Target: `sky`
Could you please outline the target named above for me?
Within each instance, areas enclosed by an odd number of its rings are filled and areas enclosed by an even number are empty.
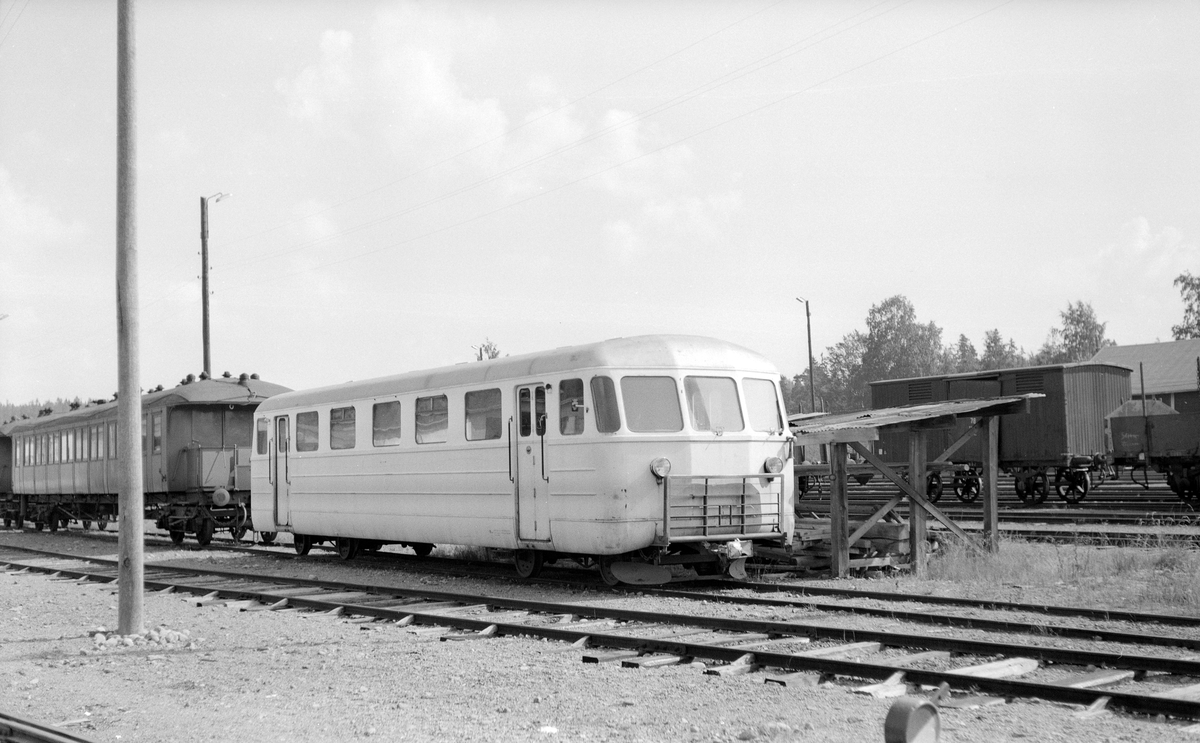
[[[1090,302],[1111,338],[1124,345],[1168,340],[1184,309],[1173,277],[1200,265],[1200,2],[1009,0],[717,0],[430,2],[343,0],[176,0],[136,3],[136,150],[141,384],[146,389],[201,372],[200,198],[231,193],[208,204],[213,372],[251,372],[288,387],[305,388],[469,361],[486,339],[511,355],[646,333],[701,334],[737,343],[763,354],[788,376],[808,367],[803,298],[809,300],[815,356],[864,324],[870,307],[897,293],[910,298],[920,321],[938,323],[949,346],[963,333],[979,348],[993,327],[1029,352],[1041,346],[1070,301]],[[0,316],[0,401],[111,396],[116,389],[116,2],[101,0],[0,0]]]

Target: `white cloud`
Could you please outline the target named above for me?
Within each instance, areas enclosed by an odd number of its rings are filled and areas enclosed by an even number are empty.
[[[14,183],[8,170],[0,165],[0,244],[6,247],[5,255],[14,256],[30,249],[65,240],[77,239],[84,231],[80,224],[61,220],[50,210],[19,189]]]
[[[287,102],[289,114],[298,119],[322,123],[332,114],[328,109],[353,105],[355,85],[354,56],[354,36],[347,30],[325,30],[320,43],[320,58],[318,62],[305,68],[293,79],[280,78],[276,82],[275,88]]]

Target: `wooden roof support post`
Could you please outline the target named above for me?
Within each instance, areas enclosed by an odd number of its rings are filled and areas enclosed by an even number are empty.
[[[984,434],[982,485],[983,532],[984,542],[988,550],[994,553],[999,551],[998,502],[998,432],[999,420],[998,416],[988,416],[982,422],[984,426]]]
[[[927,516],[925,511],[910,499],[909,508],[909,518],[910,562],[913,576],[920,578],[925,577],[927,556]],[[910,450],[909,455],[909,483],[918,496],[925,496],[926,492],[927,439],[928,433],[924,428],[914,428],[909,435]]]
[[[831,471],[830,484],[831,567],[831,573],[834,578],[849,578],[849,516],[847,486],[847,444],[842,442],[831,443],[830,467]]]

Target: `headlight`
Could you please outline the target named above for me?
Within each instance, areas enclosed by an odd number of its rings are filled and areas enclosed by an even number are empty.
[[[665,478],[671,472],[671,462],[666,458],[659,457],[653,460],[650,465],[650,469],[656,478]]]
[[[777,474],[783,471],[784,463],[781,458],[774,456],[766,458],[764,465],[764,468],[767,473]]]

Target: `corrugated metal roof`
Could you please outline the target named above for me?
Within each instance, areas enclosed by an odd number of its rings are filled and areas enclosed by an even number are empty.
[[[1179,341],[1106,347],[1102,349],[1092,358],[1092,362],[1116,364],[1132,369],[1131,386],[1133,394],[1141,395],[1141,386],[1138,373],[1139,363],[1143,365],[1146,395],[1193,391],[1197,391],[1197,360],[1200,356],[1200,338]]]
[[[1028,400],[1045,396],[1041,394],[1030,394],[978,399],[955,400],[843,413],[794,422],[791,427],[797,437],[847,434],[837,437],[843,440],[851,438],[856,431],[869,432],[888,427],[908,425],[922,421],[948,417],[980,417],[990,415],[1014,413],[1013,408],[1027,405]]]
[[[1113,363],[1095,357],[1088,361],[1020,367],[1011,367],[1003,369],[930,375],[931,376],[877,380],[869,382],[870,386],[937,379],[957,380],[988,379],[997,379],[1001,374],[1016,372],[1032,372],[1059,369],[1070,370],[1093,366],[1113,366],[1128,367],[1124,364]]]

